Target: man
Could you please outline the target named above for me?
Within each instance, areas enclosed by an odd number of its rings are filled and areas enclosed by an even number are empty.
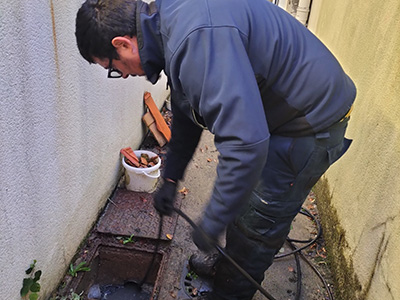
[[[192,237],[199,249],[208,252],[213,248],[213,244],[226,228],[226,252],[259,282],[286,238],[292,221],[312,187],[322,175],[348,148],[350,141],[344,138],[349,113],[356,95],[355,86],[334,57],[320,41],[294,18],[278,7],[264,0],[160,0],[147,4],[139,0],[87,0],[77,14],[76,33],[78,47],[83,57],[91,63],[96,63],[107,69],[109,77],[146,76],[154,85],[162,69],[167,76],[171,92],[173,117],[172,134],[164,175],[164,182],[155,197],[155,207],[163,214],[171,214],[178,181],[183,178],[184,171],[197,145],[203,129],[206,128],[215,135],[215,145],[220,154],[213,194]],[[216,266],[213,289],[204,299],[251,299],[257,289],[222,257]]]

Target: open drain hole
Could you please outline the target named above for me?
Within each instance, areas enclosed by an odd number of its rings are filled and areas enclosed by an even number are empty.
[[[91,287],[88,292],[88,299],[92,300],[146,300],[150,299],[152,293],[153,285],[144,284],[141,288],[136,282],[127,282],[122,285],[117,285],[113,284],[109,285],[102,285],[96,284]]]
[[[90,257],[89,262],[90,271],[83,273],[71,283],[71,288],[75,291],[79,293],[83,292],[83,299],[92,300],[154,300],[158,290],[158,280],[163,262],[163,254],[157,253],[152,267],[146,281],[141,288],[138,283],[142,281],[152,261],[154,253],[150,251],[128,248],[120,245],[114,246],[100,244],[90,253],[94,255]]]
[[[211,281],[200,277],[195,273],[194,272],[189,270],[188,263],[186,263],[183,270],[181,277],[181,285],[182,289],[189,298],[190,299],[196,299],[200,296],[202,296],[206,294],[211,291]]]

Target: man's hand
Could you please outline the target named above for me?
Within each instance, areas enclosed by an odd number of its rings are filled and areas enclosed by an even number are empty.
[[[207,234],[201,227],[202,226],[199,226],[194,229],[192,233],[192,237],[193,241],[198,248],[200,250],[207,253],[207,252],[211,252],[215,247],[217,240]]]
[[[173,207],[176,194],[176,182],[175,182],[171,180],[164,180],[164,182],[161,187],[156,193],[154,199],[154,206],[161,215],[171,215],[173,211]]]

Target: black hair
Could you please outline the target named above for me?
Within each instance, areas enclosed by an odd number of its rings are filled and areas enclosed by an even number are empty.
[[[77,41],[77,45],[81,55],[90,63],[94,63],[93,58],[108,58],[119,59],[118,55],[111,42],[114,37],[127,35],[131,37],[136,36],[136,0],[88,0],[83,3],[77,14],[76,21],[76,29],[75,34]]]

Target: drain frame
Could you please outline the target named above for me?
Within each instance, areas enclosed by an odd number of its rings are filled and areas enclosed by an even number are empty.
[[[77,276],[73,277],[66,275],[64,279],[64,287],[57,292],[61,295],[67,295],[71,290],[79,294],[83,292],[83,299],[87,299],[89,288],[96,284],[103,285],[122,285],[127,282],[139,282],[144,276],[154,254],[155,249],[151,249],[152,243],[144,241],[138,245],[132,244],[128,244],[124,245],[118,242],[114,236],[101,236],[95,233],[81,250],[79,254],[79,261],[86,261],[91,270],[87,272],[79,272]],[[97,280],[96,278],[103,275],[97,274],[103,270],[104,266],[99,266],[100,262],[100,255],[104,256],[111,255],[114,250],[114,254],[120,257],[114,257],[114,261],[123,260],[129,256],[130,259],[135,258],[146,257],[140,262],[142,267],[134,277],[127,269],[124,265],[124,274],[119,274],[117,279],[106,280],[103,278],[111,275],[107,274]],[[168,261],[169,252],[167,246],[162,244],[156,254],[157,258],[145,284],[153,286],[149,300],[157,300],[162,280],[161,276],[164,270],[167,259]],[[111,258],[107,263],[114,263]]]

